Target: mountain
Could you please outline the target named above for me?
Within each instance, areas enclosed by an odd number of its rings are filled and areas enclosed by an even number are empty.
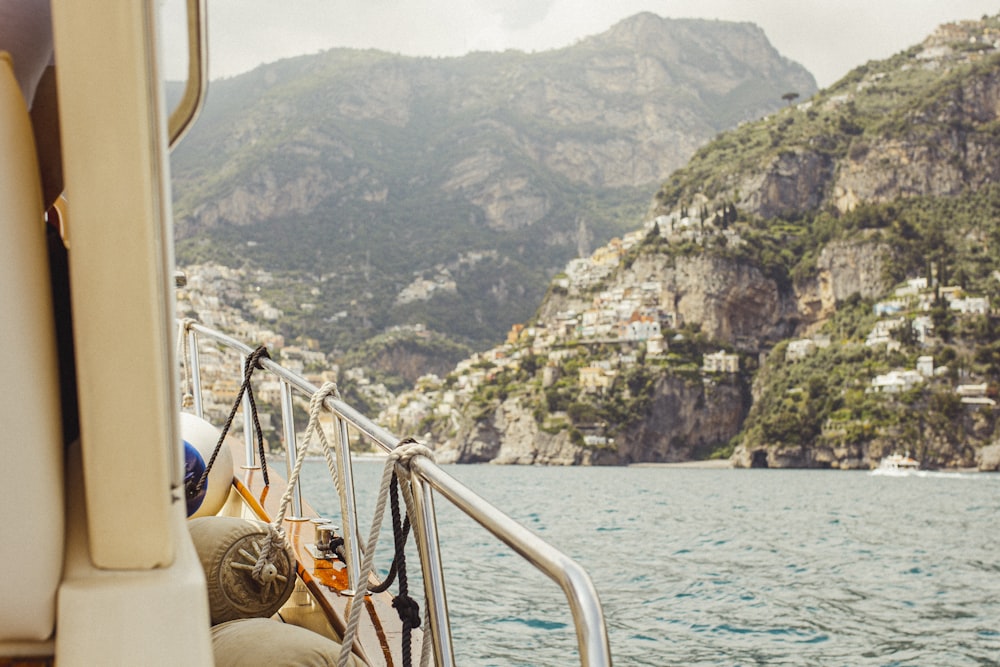
[[[394,326],[421,324],[472,350],[496,344],[511,324],[530,317],[551,278],[570,258],[583,255],[629,228],[648,206],[649,193],[717,132],[775,110],[788,90],[809,96],[816,88],[811,74],[778,54],[758,27],[744,23],[666,19],[642,13],[567,48],[539,53],[476,53],[460,58],[413,58],[381,52],[337,49],[262,66],[247,74],[212,83],[204,113],[172,157],[179,262],[184,265],[207,261],[260,267],[274,275],[275,285],[263,287],[286,314],[284,335],[317,338],[323,348],[347,353]]]
[[[675,172],[655,196],[662,210],[669,210],[700,195],[713,207],[726,200],[741,210],[766,217],[799,215],[826,208],[846,213],[861,203],[882,203],[901,197],[921,195],[953,195],[997,181],[1000,171],[994,131],[995,113],[1000,95],[1000,80],[992,56],[995,49],[992,21],[951,24],[942,27],[921,43],[885,61],[867,63],[797,108],[800,113],[783,113],[719,136],[702,150],[682,169]]]
[[[535,317],[511,330],[506,343],[461,363],[444,378],[427,378],[383,412],[391,427],[439,443],[439,460],[566,464],[612,464],[728,457],[738,466],[871,468],[885,455],[908,450],[926,467],[997,467],[998,420],[994,408],[1000,389],[1000,316],[1000,181],[997,133],[1000,126],[1000,16],[942,26],[925,41],[885,61],[868,63],[810,99],[717,136],[662,185],[642,226],[566,267],[553,282]]]

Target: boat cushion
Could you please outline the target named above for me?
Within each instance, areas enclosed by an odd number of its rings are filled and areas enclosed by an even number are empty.
[[[269,537],[268,524],[235,517],[211,516],[188,520],[189,529],[207,580],[212,625],[240,618],[269,617],[276,613],[290,596],[296,581],[296,560],[290,547],[286,544],[274,553],[271,560],[276,570],[271,583],[262,583],[253,577],[251,570]]]
[[[216,667],[276,667],[284,665],[294,665],[298,667],[333,667],[337,665],[341,649],[340,644],[307,629],[269,619],[256,618],[235,620],[217,625],[212,628],[213,649]],[[358,667],[362,664],[352,655],[347,664]]]
[[[0,380],[0,456],[6,473],[0,491],[4,534],[0,542],[0,642],[48,640],[56,624],[56,598],[65,556],[62,419],[50,281],[37,160],[30,121],[8,54],[0,51],[0,176],[0,322],[0,337],[6,353]]]

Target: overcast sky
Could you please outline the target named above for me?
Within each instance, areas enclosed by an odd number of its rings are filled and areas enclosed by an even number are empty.
[[[667,17],[692,17],[752,22],[760,26],[781,54],[804,65],[816,78],[821,88],[829,85],[856,66],[873,59],[882,59],[919,42],[941,23],[1000,13],[1000,0],[494,0],[431,0],[421,3],[393,0],[208,0],[211,78],[231,76],[282,58],[337,47],[374,48],[407,55],[457,56],[476,50],[518,49],[531,52],[568,46],[583,37],[605,31],[617,21],[645,10]],[[162,0],[169,79],[184,77],[181,36],[183,0]]]

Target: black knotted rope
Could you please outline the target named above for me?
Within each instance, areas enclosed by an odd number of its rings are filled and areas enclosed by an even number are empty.
[[[343,537],[335,536],[329,541],[328,550],[334,553],[339,560],[347,566],[347,559],[345,549],[345,541]]]
[[[263,368],[260,359],[270,357],[265,345],[260,345],[247,357],[244,366],[244,379],[229,415],[223,427],[218,441],[204,471],[198,481],[193,487],[189,486],[186,490],[188,497],[197,496],[203,489],[213,465],[219,453],[241,403],[242,398],[245,392],[249,400],[251,416],[257,440],[262,473],[265,486],[269,485],[263,442],[262,430],[260,424],[252,388],[251,380],[254,370]]]
[[[408,595],[408,580],[406,571],[405,552],[405,547],[409,525],[408,516],[405,525],[401,522],[398,492],[398,478],[394,471],[390,485],[390,503],[393,525],[393,532],[395,551],[393,565],[396,569],[399,582],[399,591],[392,601],[392,606],[396,609],[402,623],[402,664],[406,667],[412,666],[411,643],[412,629],[420,627],[421,623],[419,604]]]

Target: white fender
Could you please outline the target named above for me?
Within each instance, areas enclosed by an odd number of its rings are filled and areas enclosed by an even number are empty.
[[[209,461],[221,435],[221,430],[207,421],[192,414],[182,412],[180,416],[180,428],[185,447],[185,481],[192,477],[197,482]],[[234,468],[232,454],[227,444],[223,443],[213,464],[205,486],[197,497],[188,498],[188,518],[216,515],[226,502],[232,483]]]

